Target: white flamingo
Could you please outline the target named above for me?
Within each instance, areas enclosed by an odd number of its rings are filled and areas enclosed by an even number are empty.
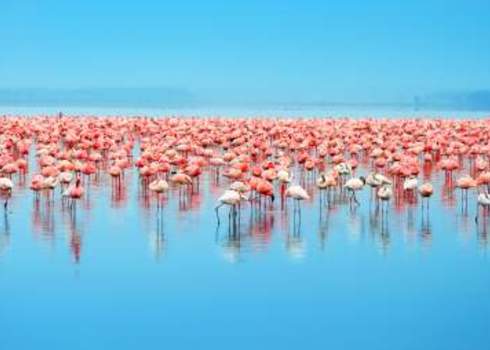
[[[485,209],[486,209],[490,208],[490,194],[487,192],[482,192],[478,195],[477,200],[477,207],[475,219],[475,222],[478,222],[479,213],[480,207],[483,207]]]
[[[393,190],[391,185],[385,184],[378,189],[377,196],[382,202],[382,203],[386,203],[390,200],[393,195]],[[387,209],[387,204],[386,206],[386,211]]]
[[[286,197],[292,198],[295,202],[298,209],[299,213],[301,213],[301,210],[300,201],[310,199],[310,197],[304,188],[299,185],[292,185],[287,188],[285,192]]]
[[[403,184],[403,189],[405,192],[416,193],[416,191],[418,187],[418,181],[417,177],[413,176],[411,176],[405,180]]]
[[[11,179],[5,177],[1,177],[0,180],[0,192],[6,193],[6,199],[4,203],[4,210],[7,210],[8,204],[8,202],[12,194],[13,187],[13,183]]]
[[[343,187],[350,191],[351,195],[349,199],[350,203],[351,203],[353,199],[354,201],[357,205],[361,205],[360,204],[356,197],[356,193],[357,191],[361,191],[366,183],[366,179],[362,176],[358,177],[360,178],[352,178],[346,181],[346,182]]]
[[[219,208],[223,206],[223,205],[227,205],[230,206],[230,212],[229,216],[233,215],[234,218],[236,215],[236,207],[240,202],[243,198],[243,200],[247,200],[247,197],[235,190],[226,190],[218,199],[219,204],[215,207],[216,214],[218,225],[220,224],[219,213]]]

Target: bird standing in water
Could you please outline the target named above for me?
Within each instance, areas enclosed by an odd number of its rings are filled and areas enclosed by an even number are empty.
[[[248,198],[239,192],[235,190],[226,190],[218,199],[219,204],[215,208],[218,225],[220,225],[219,208],[225,205],[230,206],[229,218],[233,217],[233,222],[237,214],[236,210],[238,205],[242,199],[246,200]]]
[[[294,200],[295,204],[295,209],[296,207],[299,213],[300,214],[301,214],[301,210],[300,201],[307,200],[311,197],[308,194],[305,189],[298,185],[292,185],[287,188],[285,193],[286,197],[292,198]]]
[[[331,189],[337,186],[337,179],[333,173],[321,173],[316,182],[317,187],[320,191],[320,202],[322,198],[322,194],[326,191],[327,191],[327,201],[330,201],[330,193]]]
[[[158,178],[150,183],[149,186],[149,190],[156,193],[157,197],[157,208],[161,207],[160,195],[168,190],[169,186],[168,184],[165,180]]]
[[[383,203],[387,203],[384,205],[386,212],[388,207],[387,204],[389,200],[390,200],[393,195],[393,190],[391,185],[385,184],[378,189],[377,196],[381,201],[382,205],[382,213],[383,211]]]
[[[409,193],[415,193],[416,190],[418,186],[418,180],[416,176],[412,175],[405,179],[405,180],[403,184],[403,188],[404,192]]]
[[[73,211],[75,214],[76,208],[76,200],[78,200],[82,197],[84,193],[84,189],[81,185],[81,181],[80,174],[77,174],[76,180],[74,185],[70,185],[67,189],[63,195],[63,196],[68,197],[71,199],[70,207]]]
[[[421,185],[418,190],[420,195],[422,196],[422,209],[423,211],[424,203],[424,199],[426,200],[427,204],[427,213],[429,210],[429,198],[432,196],[433,192],[433,188],[432,184],[428,183],[425,183]]]
[[[361,191],[366,183],[366,179],[362,176],[358,177],[360,178],[352,178],[346,181],[346,182],[343,187],[347,189],[347,190],[351,192],[351,197],[350,195],[349,200],[349,201],[351,205],[353,200],[357,205],[361,205],[356,197],[356,193],[357,191]]]
[[[487,192],[482,192],[478,195],[477,200],[477,206],[476,211],[475,222],[478,223],[479,214],[480,208],[483,208],[487,212],[490,207],[490,194]]]
[[[6,197],[6,199],[4,203],[4,210],[6,211],[8,207],[8,202],[12,194],[13,187],[13,183],[12,180],[6,177],[1,177],[0,180],[0,192],[4,193]]]

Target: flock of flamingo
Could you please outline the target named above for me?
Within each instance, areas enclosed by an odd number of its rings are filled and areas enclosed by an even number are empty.
[[[476,223],[482,208],[486,217],[490,207],[490,137],[490,120],[456,120],[408,119],[404,120],[350,119],[255,119],[111,117],[86,117],[59,116],[22,117],[4,116],[0,125],[0,188],[6,216],[16,181],[29,183],[36,203],[44,196],[49,204],[55,201],[57,187],[61,204],[76,213],[77,201],[85,196],[94,176],[111,178],[112,191],[119,191],[124,185],[124,174],[133,167],[137,167],[141,192],[155,201],[155,207],[164,212],[165,200],[171,187],[178,188],[179,201],[199,194],[200,178],[204,171],[222,188],[223,194],[217,198],[216,219],[220,223],[219,208],[229,206],[228,220],[235,223],[244,203],[249,203],[256,212],[265,213],[279,197],[282,210],[288,210],[288,198],[293,201],[294,215],[301,219],[301,201],[310,201],[314,192],[327,206],[336,194],[343,194],[351,210],[362,204],[356,194],[366,188],[371,191],[371,200],[386,215],[390,201],[405,200],[420,204],[429,213],[429,200],[434,190],[430,180],[434,172],[442,172],[449,187],[461,189],[461,203],[468,205],[468,191],[475,191]],[[315,184],[306,188],[305,183]]]

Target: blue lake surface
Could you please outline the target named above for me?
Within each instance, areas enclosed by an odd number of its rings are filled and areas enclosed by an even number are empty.
[[[202,175],[200,192],[180,206],[176,189],[170,191],[160,218],[154,203],[140,196],[137,171],[133,169],[125,178],[125,192],[114,198],[109,178],[103,177],[92,181],[89,191],[79,204],[75,219],[62,207],[58,191],[53,205],[48,206],[43,199],[37,206],[28,188],[17,181],[8,214],[0,213],[0,349],[74,349],[223,348],[274,349],[279,348],[390,349],[486,349],[490,347],[490,263],[487,231],[490,222],[474,224],[475,194],[471,193],[469,209],[462,208],[458,192],[446,192],[441,174],[432,177],[436,193],[431,199],[429,215],[422,216],[420,203],[401,206],[391,203],[385,223],[371,203],[367,188],[360,196],[361,206],[352,212],[344,198],[339,198],[329,207],[321,206],[317,193],[309,202],[303,203],[301,225],[293,221],[291,209],[282,210],[278,201],[264,215],[252,214],[249,204],[243,208],[238,232],[229,234],[226,208],[221,211],[222,226],[217,227],[214,207],[226,184],[224,178],[217,187],[209,173]],[[307,188],[314,189],[314,180],[304,184]]]

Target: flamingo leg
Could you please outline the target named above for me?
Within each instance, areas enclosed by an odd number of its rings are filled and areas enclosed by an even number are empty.
[[[218,226],[220,225],[219,210],[219,208],[223,206],[224,204],[223,203],[219,204],[219,205],[215,207],[216,216],[217,218],[217,222]]]
[[[478,223],[479,215],[479,211],[480,207],[478,203],[477,204],[476,208],[475,223]]]

